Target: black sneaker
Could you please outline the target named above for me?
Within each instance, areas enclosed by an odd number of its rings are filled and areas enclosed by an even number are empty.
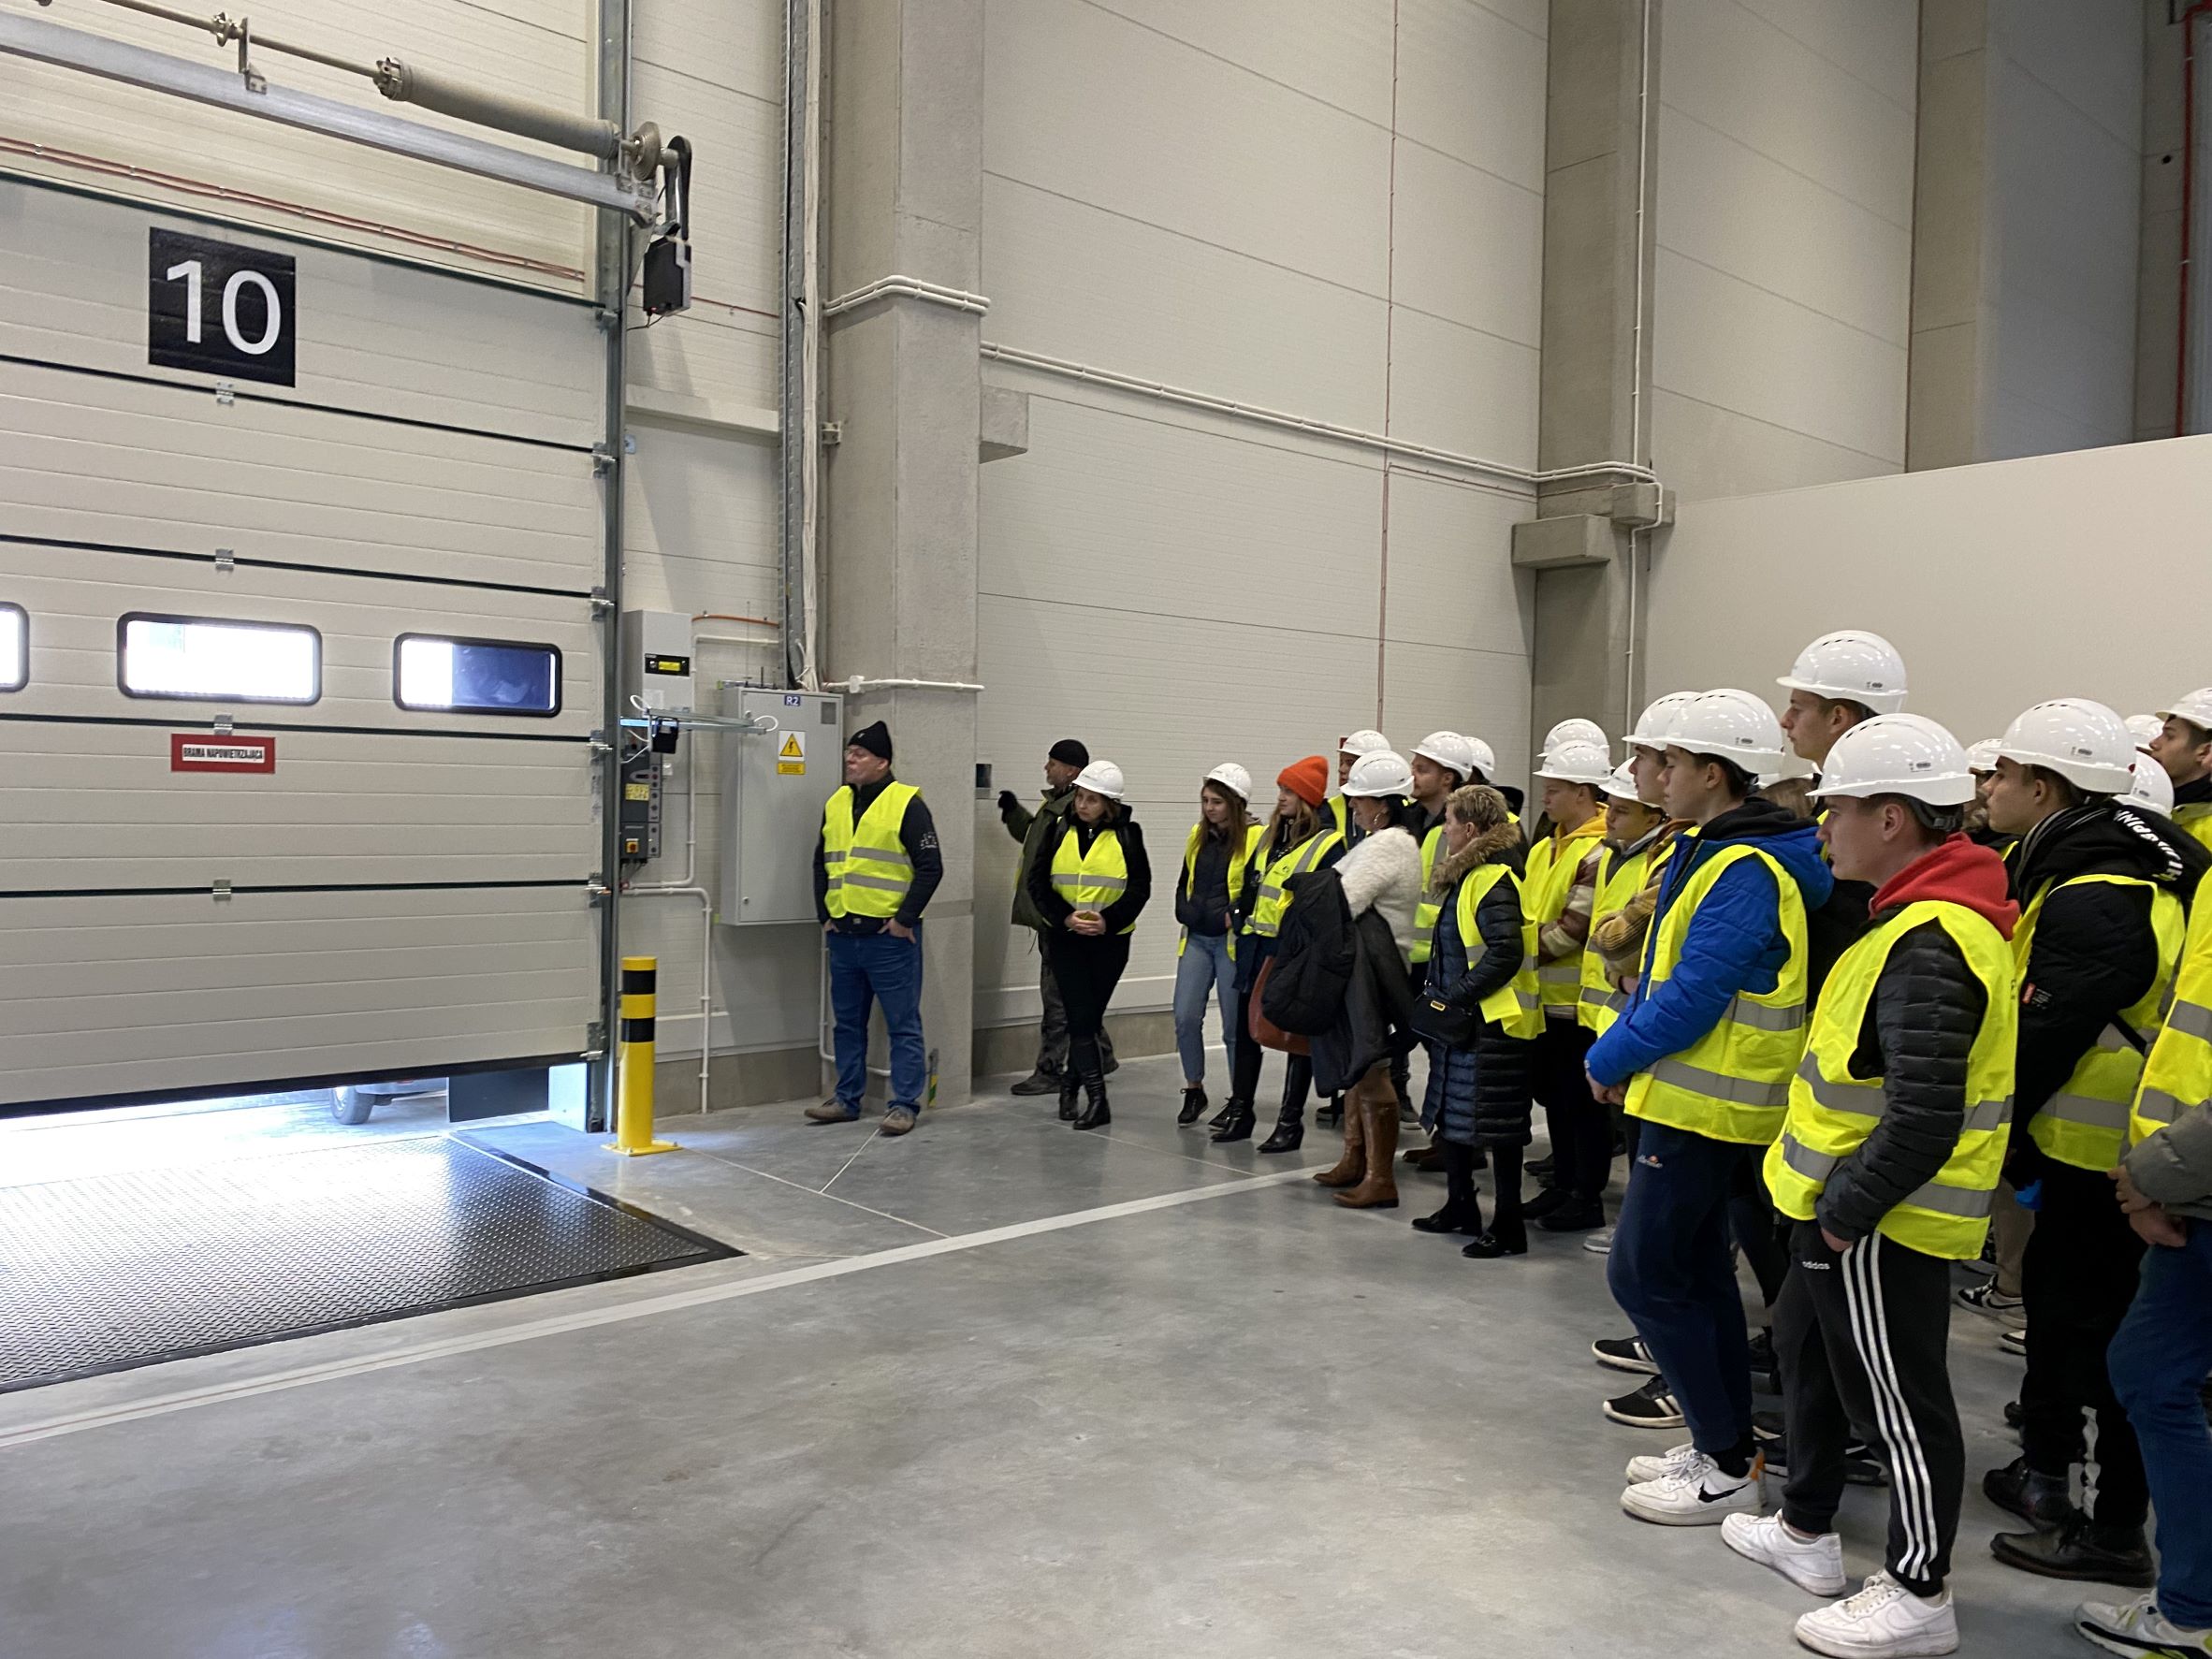
[[[1592,1344],[1593,1357],[1602,1365],[1614,1370],[1658,1376],[1659,1369],[1640,1337],[1632,1334],[1628,1337],[1597,1340]]]
[[[2104,1528],[2078,1510],[2055,1529],[1997,1535],[1991,1541],[1992,1555],[2006,1564],[2043,1577],[2148,1589],[2156,1584],[2156,1566],[2142,1527]]]
[[[2062,1526],[2077,1513],[2071,1497],[2069,1477],[2043,1475],[2030,1469],[2024,1454],[2004,1466],[1986,1472],[1982,1484],[1985,1496],[1996,1506],[2041,1529],[2054,1530]]]
[[[1011,1085],[1010,1093],[1021,1097],[1041,1096],[1056,1093],[1060,1085],[1058,1073],[1040,1068]]]
[[[1675,1396],[1667,1389],[1662,1377],[1653,1376],[1644,1387],[1632,1393],[1605,1401],[1603,1410],[1606,1419],[1633,1427],[1658,1430],[1681,1429],[1685,1425],[1685,1418]]]
[[[1758,1332],[1750,1341],[1751,1368],[1754,1386],[1761,1392],[1779,1395],[1782,1391],[1778,1357],[1774,1346],[1771,1330]]]
[[[1757,1412],[1754,1420],[1754,1439],[1769,1475],[1786,1477],[1789,1468],[1788,1445],[1782,1413]],[[1855,1439],[1848,1444],[1845,1455],[1845,1478],[1851,1484],[1879,1488],[1888,1485],[1887,1475],[1866,1444]]]

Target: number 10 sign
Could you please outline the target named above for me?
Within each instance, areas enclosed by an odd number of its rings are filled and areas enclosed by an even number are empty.
[[[150,230],[148,360],[153,365],[286,386],[295,385],[295,259],[261,249],[153,228]]]

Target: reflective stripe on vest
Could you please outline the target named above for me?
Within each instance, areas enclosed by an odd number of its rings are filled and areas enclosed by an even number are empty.
[[[1654,847],[1647,847],[1625,860],[1612,853],[1602,872],[1600,885],[1593,910],[1593,934],[1603,918],[1623,910],[1649,883],[1658,879],[1674,846],[1676,837],[1670,837]],[[1583,953],[1578,1021],[1600,1036],[1632,1005],[1631,994],[1616,989],[1608,976],[1603,954],[1593,947]]]
[[[1786,1123],[1765,1162],[1764,1174],[1777,1209],[1795,1219],[1812,1220],[1828,1177],[1864,1143],[1889,1107],[1884,1078],[1854,1077],[1849,1070],[1882,972],[1898,939],[1930,922],[1944,928],[1985,994],[1985,1014],[1968,1055],[1964,1121],[1953,1150],[1934,1177],[1884,1215],[1877,1230],[1908,1248],[1945,1259],[1971,1259],[1980,1254],[2010,1132],[2017,1014],[2013,953],[2000,931],[1978,912],[1946,901],[1919,901],[1875,925],[1846,950],[1826,982],[1814,1013],[1808,1053],[1792,1082]]]
[[[1125,896],[1128,887],[1128,869],[1118,831],[1113,828],[1101,829],[1084,850],[1075,822],[1071,821],[1055,851],[1051,866],[1051,884],[1055,894],[1079,911],[1097,911]],[[1119,930],[1125,934],[1133,932],[1134,922]]]
[[[1594,847],[1603,843],[1603,819],[1601,815],[1563,835],[1556,831],[1531,851],[1522,889],[1524,909],[1538,927],[1556,922],[1565,913],[1579,869]],[[1580,999],[1585,949],[1578,948],[1537,967],[1541,999],[1546,1009],[1573,1009]]]
[[[2178,1115],[2212,1098],[2212,899],[2194,905],[2172,1002],[2145,1064],[2130,1123],[2130,1140],[2138,1142],[2170,1125]]]
[[[883,919],[895,916],[912,884],[912,865],[898,837],[908,804],[921,793],[917,787],[893,781],[884,787],[855,824],[852,813],[854,795],[851,786],[841,786],[825,804],[822,837],[826,883],[825,905],[833,918],[851,916]]]
[[[1321,830],[1272,862],[1262,875],[1258,898],[1244,931],[1258,937],[1275,938],[1289,902],[1286,885],[1292,877],[1312,871],[1330,851],[1342,844],[1342,837],[1334,830]]]
[[[1410,955],[1411,964],[1419,965],[1431,960],[1433,931],[1441,913],[1441,905],[1430,891],[1435,860],[1444,841],[1444,825],[1440,822],[1424,836],[1421,844],[1421,895],[1416,906],[1416,933]]]
[[[1766,1145],[1777,1138],[1788,1101],[1790,1079],[1804,1051],[1804,1007],[1809,989],[1805,910],[1797,883],[1768,852],[1740,841],[1724,846],[1690,870],[1664,915],[1656,919],[1647,942],[1640,995],[1648,997],[1673,975],[1698,909],[1724,871],[1747,858],[1765,863],[1775,881],[1778,898],[1777,920],[1788,951],[1773,991],[1761,995],[1740,991],[1709,1032],[1684,1051],[1659,1060],[1631,1080],[1626,1096],[1627,1113],[1720,1141]]]
[[[2028,1134],[2047,1156],[2062,1163],[2102,1172],[2116,1165],[2129,1143],[2130,1108],[2139,1091],[2146,1057],[2116,1026],[2108,1026],[2096,1045],[2086,1051],[2061,1086],[2030,1119]],[[2041,913],[2051,894],[2069,886],[2095,883],[2143,889],[2151,895],[2149,915],[2157,953],[2157,972],[2143,997],[2117,1016],[2148,1043],[2167,1011],[2188,930],[2182,905],[2173,894],[2137,877],[2088,875],[2044,885],[2028,904],[2013,938],[2012,950],[2021,982],[2032,982],[2032,945]]]
[[[1514,977],[1484,997],[1477,1006],[1484,1018],[1498,1025],[1508,1036],[1531,1040],[1541,1034],[1544,1020],[1537,983],[1534,924],[1523,913],[1521,921],[1521,960]],[[1451,912],[1451,922],[1470,965],[1478,958],[1486,946],[1479,930],[1478,913],[1481,903],[1501,881],[1519,883],[1508,866],[1486,863],[1468,872],[1459,886],[1457,902]],[[1432,994],[1448,987],[1431,986]]]
[[[1246,882],[1252,859],[1262,832],[1261,826],[1248,822],[1244,827],[1242,842],[1230,851],[1226,880],[1230,908],[1233,914]],[[1206,825],[1202,822],[1193,826],[1187,838],[1184,865],[1184,888],[1195,897],[1196,865]],[[1230,956],[1234,960],[1237,931],[1232,925],[1228,934]],[[1177,956],[1182,956],[1187,944],[1189,931],[1186,926],[1178,944]]]

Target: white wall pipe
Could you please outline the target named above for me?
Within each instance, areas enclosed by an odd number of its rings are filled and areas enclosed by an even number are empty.
[[[1646,448],[1643,433],[1645,411],[1643,393],[1645,375],[1643,347],[1648,257],[1646,210],[1649,173],[1652,0],[1642,0],[1639,45],[1637,194],[1634,218],[1635,240],[1634,311],[1632,320],[1632,382],[1631,459],[1640,463]],[[1623,734],[1632,731],[1638,714],[1636,683],[1641,564],[1649,542],[1647,530],[1639,527],[1630,529],[1627,607],[1624,649]],[[1661,486],[1659,505],[1664,510],[1665,491]]]
[[[895,272],[829,301],[822,308],[823,316],[835,316],[882,298],[910,298],[964,312],[979,314],[988,311],[990,304],[988,298]]]
[[[898,689],[938,690],[978,694],[987,689],[982,684],[902,677],[869,677],[854,676],[845,680],[822,682],[821,690],[845,692],[855,696],[879,690]]]

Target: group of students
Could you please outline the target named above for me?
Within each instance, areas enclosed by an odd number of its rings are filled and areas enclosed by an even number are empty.
[[[2212,905],[2192,906],[2212,843],[2212,689],[2134,721],[2082,698],[2040,703],[1971,751],[1935,721],[1907,712],[1904,662],[1879,635],[1849,631],[1814,641],[1784,677],[1786,711],[1733,688],[1662,697],[1637,721],[1620,766],[1589,721],[1555,728],[1535,768],[1543,816],[1526,831],[1478,739],[1435,732],[1403,756],[1373,731],[1344,739],[1334,774],[1320,755],[1284,767],[1266,822],[1253,821],[1249,777],[1231,764],[1208,774],[1175,884],[1183,1125],[1205,1113],[1203,1008],[1218,999],[1232,1073],[1214,1139],[1249,1138],[1264,1047],[1290,1055],[1269,1153],[1300,1146],[1311,1092],[1342,1099],[1343,1157],[1315,1177],[1346,1208],[1391,1207],[1409,1049],[1429,1055],[1417,1164],[1446,1174],[1446,1204],[1413,1226],[1462,1236],[1477,1260],[1525,1254],[1529,1228],[1585,1234],[1635,1334],[1596,1341],[1597,1358],[1652,1381],[1606,1408],[1619,1421],[1688,1429],[1687,1443],[1629,1463],[1623,1509],[1661,1525],[1717,1524],[1728,1548],[1828,1601],[1796,1623],[1804,1646],[1836,1655],[1946,1654],[1959,1642],[1946,1580],[1965,1489],[1965,1444],[1945,1356],[1951,1306],[1999,1300],[1953,1277],[1983,1256],[1994,1208],[2032,1221],[2018,1265],[2028,1368],[2016,1408],[2023,1455],[1985,1478],[1986,1495],[2029,1524],[1992,1540],[1998,1559],[2031,1573],[2146,1589],[2133,1602],[2082,1604],[2076,1630],[2120,1655],[2212,1655],[2212,1439],[2199,1398],[2212,1357]],[[1151,876],[1116,768],[1097,763],[1076,779],[1072,810],[1029,874],[1089,1102],[1061,1101],[1079,1128],[1107,1120],[1093,1042]],[[1890,1487],[1886,1560],[1850,1595],[1833,1519],[1852,1479]],[[1536,1195],[1521,1199],[1533,1103],[1543,1106],[1552,1152]],[[1754,1423],[1756,1371],[1779,1372],[1783,1433]],[[1771,1328],[1754,1348],[1736,1273],[1753,1266]],[[1631,1173],[1614,1227],[1601,1232],[1613,1163],[1623,1142]],[[1812,819],[1786,805],[1786,775],[1805,764]],[[2143,1535],[2153,1497],[2160,1520],[2157,1566]],[[1476,1174],[1492,1174],[1487,1223]]]

